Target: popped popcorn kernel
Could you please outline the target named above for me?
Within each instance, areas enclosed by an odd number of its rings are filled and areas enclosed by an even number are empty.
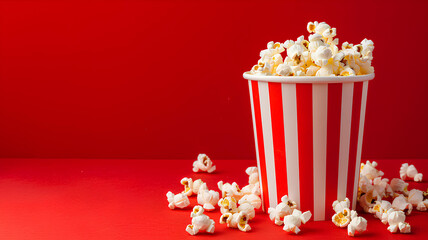
[[[181,208],[181,209],[186,207],[190,205],[190,202],[186,194],[182,193],[175,194],[175,196],[170,190],[166,195],[169,203],[168,206],[170,209]]]
[[[248,216],[246,212],[242,211],[243,212],[235,213],[226,213],[222,214],[220,218],[220,222],[221,224],[225,224],[226,222],[227,227],[232,228],[237,228],[242,231],[247,232],[251,230],[251,228],[249,224],[248,223]]]
[[[215,205],[218,203],[219,199],[219,193],[213,190],[209,190],[206,184],[207,183],[203,183],[200,188],[197,196],[197,200],[198,204],[202,205],[205,210],[207,211],[211,211],[215,209]]]
[[[409,165],[408,163],[404,163],[400,168],[400,177],[402,180],[406,180],[408,178],[412,179],[416,182],[421,182],[423,177],[423,174],[418,172],[415,166],[413,165]]]
[[[215,224],[214,220],[210,219],[207,215],[203,214],[204,213],[204,209],[200,206],[195,206],[192,211],[191,216],[192,220],[192,224],[187,225],[186,230],[190,235],[195,235],[199,233],[200,232],[205,232],[213,234],[215,229]]]
[[[300,210],[294,209],[292,214],[290,215],[285,216],[283,220],[284,224],[283,230],[287,232],[292,232],[296,234],[297,234],[301,231],[299,228],[303,222],[304,225],[310,219],[312,215],[310,211],[307,211],[303,213]]]
[[[336,226],[341,227],[347,227],[348,225],[351,221],[350,211],[349,208],[346,208],[339,212],[338,212],[332,216],[332,221]]]
[[[411,228],[409,224],[405,222],[406,216],[403,211],[397,211],[391,208],[385,213],[384,214],[382,218],[387,220],[386,221],[389,225],[387,229],[392,233],[400,232],[403,233],[409,233],[411,232]]]
[[[236,182],[231,183],[233,184],[227,183],[223,183],[223,181],[219,181],[218,183],[218,187],[219,189],[222,193],[222,197],[234,197],[234,199],[238,200],[242,198],[244,194],[243,193]]]
[[[409,215],[412,211],[413,207],[411,203],[409,203],[406,197],[400,194],[400,195],[393,200],[392,204],[392,208],[397,211],[401,211],[406,212],[406,215]]]
[[[216,167],[211,160],[206,154],[199,154],[196,161],[193,162],[193,172],[206,172],[211,173],[215,171],[216,169]]]
[[[238,212],[237,203],[235,198],[233,197],[226,197],[219,199],[218,204],[219,208],[220,206],[220,211],[222,214],[227,213],[234,213]]]
[[[280,203],[274,208],[270,207],[268,210],[269,217],[272,222],[273,220],[276,225],[282,225],[283,223],[283,218],[288,215],[292,214],[292,213],[296,208],[297,210],[297,205],[293,200],[289,199],[287,195],[284,195],[281,199],[281,203]]]

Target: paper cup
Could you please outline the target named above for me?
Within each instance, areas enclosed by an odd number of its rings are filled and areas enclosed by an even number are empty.
[[[283,195],[287,195],[296,202],[302,211],[310,210],[314,217],[315,221],[330,219],[334,213],[332,206],[333,201],[350,198],[352,210],[356,207],[364,123],[369,79],[374,79],[374,74],[357,76],[339,77],[302,77],[260,76],[244,73],[243,78],[248,79],[254,131],[256,151],[262,194],[263,210],[267,212],[268,207],[274,207],[280,202]]]

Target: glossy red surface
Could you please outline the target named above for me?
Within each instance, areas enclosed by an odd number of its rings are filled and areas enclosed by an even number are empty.
[[[296,38],[303,34],[307,36],[306,25],[309,21],[325,21],[336,28],[340,42],[358,43],[366,37],[375,42],[374,63],[376,75],[369,88],[363,152],[363,158],[428,158],[428,110],[428,83],[426,73],[428,49],[422,44],[428,37],[426,29],[428,1],[324,1],[293,1],[273,0],[268,3],[257,1],[176,1],[172,0],[152,1],[118,0],[102,1],[75,0],[71,1],[32,0],[28,1],[0,1],[0,157],[43,158],[97,158],[188,159],[200,152],[205,152],[218,159],[255,159],[255,153],[247,82],[242,77],[243,72],[249,70],[259,57],[259,51],[266,47],[268,40],[283,41]]]
[[[282,239],[290,237],[296,237],[300,239],[349,239],[346,229],[338,229],[331,221],[319,222],[310,222],[301,227],[302,231],[298,236],[290,236],[279,227],[271,222],[266,214],[258,212],[255,219],[250,222],[253,231],[246,233],[233,229],[229,229],[218,223],[220,215],[218,208],[213,212],[206,213],[216,221],[215,235],[201,234],[194,238],[185,231],[185,226],[191,222],[190,213],[192,207],[182,210],[171,210],[167,207],[166,192],[170,190],[176,193],[183,190],[179,182],[182,177],[200,178],[207,183],[209,188],[217,190],[217,181],[222,180],[228,182],[235,181],[242,186],[247,183],[247,176],[244,171],[247,167],[257,164],[254,160],[213,160],[218,169],[214,174],[192,173],[192,160],[122,160],[32,159],[0,159],[0,239],[12,239],[16,240],[33,239],[53,240],[62,239],[98,240],[123,239],[195,239],[199,238],[230,239],[242,238],[249,239]],[[362,214],[368,221],[368,231],[358,237],[373,239],[425,239],[428,231],[425,224],[428,220],[428,212],[414,212],[406,220],[411,224],[413,233],[408,235],[389,233],[381,222],[368,214]],[[414,164],[421,173],[428,173],[428,159],[419,160],[378,160],[379,168],[385,172],[385,177],[392,178],[397,177],[401,163],[408,162]],[[428,188],[428,181],[420,183],[410,182],[410,188],[424,189]],[[191,197],[191,207],[196,203],[196,197]]]

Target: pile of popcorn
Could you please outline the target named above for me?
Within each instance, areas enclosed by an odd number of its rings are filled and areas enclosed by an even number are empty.
[[[408,190],[408,183],[403,180],[412,179],[416,182],[421,182],[423,177],[422,173],[419,173],[414,165],[410,165],[407,163],[402,164],[399,172],[401,178],[394,178],[390,181],[386,178],[381,177],[385,174],[376,168],[378,164],[374,161],[372,162],[368,161],[364,164],[363,162],[361,165],[358,196],[358,202],[365,212],[371,213],[385,224],[389,225],[387,229],[391,232],[410,233],[412,228],[409,223],[405,222],[407,214],[409,216],[414,208],[419,211],[427,211],[428,205],[428,188],[426,192],[416,189]]]
[[[373,58],[372,54],[374,49],[374,45],[373,41],[365,39],[359,44],[354,45],[347,42],[343,43],[339,50],[339,41],[336,37],[336,28],[331,28],[326,22],[308,22],[307,28],[308,32],[312,33],[306,41],[303,35],[298,37],[296,41],[288,40],[283,43],[270,41],[267,45],[267,49],[260,51],[260,59],[257,64],[252,67],[250,74],[270,76],[343,76],[366,75],[374,72],[374,68],[371,65]],[[285,58],[280,54],[286,50]]]
[[[185,189],[176,195],[171,192],[166,193],[169,209],[190,207],[189,197],[196,195],[198,205],[194,206],[190,215],[192,224],[187,225],[186,230],[190,235],[195,235],[201,232],[214,233],[215,227],[215,221],[203,213],[215,210],[218,205],[221,213],[219,223],[231,228],[236,228],[244,232],[252,230],[248,222],[255,218],[256,210],[260,208],[262,203],[260,196],[261,191],[257,167],[248,167],[245,171],[249,178],[247,185],[241,189],[236,182],[228,183],[221,181],[217,183],[220,192],[209,190],[206,183],[200,179],[194,180],[185,176],[180,182]],[[405,221],[415,207],[417,211],[428,211],[428,190],[424,192],[417,189],[408,190],[408,184],[403,180],[412,179],[416,182],[422,182],[423,174],[418,172],[415,166],[404,163],[399,170],[400,178],[395,178],[391,180],[381,177],[385,174],[377,168],[378,163],[369,161],[361,164],[358,194],[358,202],[365,212],[371,213],[383,223],[388,225],[387,230],[393,233],[411,233],[411,225]],[[302,212],[294,201],[285,194],[278,205],[268,209],[269,218],[277,225],[282,226],[284,231],[299,234],[301,225],[309,221],[312,216],[310,211]],[[335,213],[332,217],[332,222],[338,227],[343,228],[347,227],[347,232],[350,237],[367,230],[367,220],[361,216],[355,211],[350,209],[350,200],[346,198],[342,200],[337,200],[332,203],[332,207]],[[193,172],[206,172],[211,173],[216,170],[210,158],[204,154],[200,154],[193,165]]]

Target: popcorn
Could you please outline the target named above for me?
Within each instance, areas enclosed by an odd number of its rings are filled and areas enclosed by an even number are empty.
[[[215,229],[215,224],[214,220],[210,219],[207,215],[203,214],[204,210],[201,206],[195,206],[191,214],[192,220],[192,224],[187,225],[186,230],[189,234],[194,235],[195,235],[200,232],[205,232],[213,234]]]
[[[391,207],[392,209],[392,205],[389,201],[383,200],[381,201],[376,201],[375,205],[371,208],[369,210],[370,213],[375,214],[373,215],[377,218],[382,219],[382,215],[387,212]]]
[[[240,204],[242,204],[246,202],[252,205],[255,209],[259,209],[260,208],[262,203],[261,199],[258,195],[254,194],[248,194],[250,195],[245,195],[237,202]]]
[[[383,176],[385,174],[381,171],[376,169],[377,165],[377,162],[373,161],[374,162],[367,161],[366,164],[362,163],[361,164],[361,169],[360,174],[365,176],[366,177],[370,180],[372,180],[375,178]]]
[[[375,197],[380,198],[380,199],[387,195],[392,195],[392,189],[388,183],[389,179],[385,178],[378,177],[374,179],[373,180],[373,184],[374,190],[373,192]]]
[[[345,209],[349,209],[350,207],[350,200],[348,198],[344,198],[346,199],[342,201],[335,200],[337,201],[334,201],[332,205],[333,209],[336,213],[342,212]]]
[[[421,182],[423,177],[423,174],[418,172],[414,165],[410,165],[409,167],[408,163],[403,163],[400,169],[400,177],[402,180],[406,180],[408,176],[408,178],[413,178],[415,182]]]
[[[409,192],[408,197],[408,202],[419,211],[427,211],[428,203],[428,199],[425,199],[427,194],[428,193],[415,189],[413,189]]]
[[[305,40],[304,36],[300,36],[296,41],[290,40],[285,41],[284,44],[269,42],[267,49],[260,52],[260,59],[257,65],[254,65],[250,73],[256,75],[263,75],[267,76],[271,75],[282,76],[351,76],[369,74],[374,72],[374,68],[371,65],[373,58],[374,42],[367,39],[362,40],[360,44],[353,45],[345,42],[340,50],[338,47],[339,41],[337,37],[337,30],[324,22],[318,22],[316,21],[307,23],[307,29],[310,34],[308,38],[309,41]],[[286,56],[280,55],[286,48]]]
[[[302,223],[304,224],[310,219],[312,215],[310,211],[307,211],[303,213],[300,210],[294,209],[292,214],[284,217],[284,225],[283,230],[287,232],[292,232],[296,234],[300,232],[299,226],[300,227]]]
[[[393,200],[392,204],[392,208],[397,211],[406,211],[406,214],[409,215],[412,211],[413,207],[411,203],[409,203],[407,199],[402,195],[401,194]]]
[[[226,198],[221,198],[218,202],[219,208],[220,206],[220,211],[222,214],[227,213],[234,213],[238,212],[238,210],[235,198],[231,197],[224,197]]]
[[[407,188],[409,184],[404,181],[401,179],[397,178],[393,178],[390,183],[390,186],[393,192],[401,192],[406,194],[406,196],[408,191]]]
[[[184,187],[184,189],[183,194],[184,192],[187,196],[191,196],[193,194],[198,194],[200,186],[204,183],[201,179],[198,179],[194,181],[190,178],[184,177],[186,178],[181,179],[181,183]]]
[[[254,218],[255,216],[255,210],[253,206],[252,204],[251,206],[251,204],[247,202],[243,202],[243,203],[239,205],[238,210],[238,212],[246,212],[248,216],[248,220],[250,220]]]
[[[367,221],[365,218],[358,216],[357,217],[353,217],[352,220],[348,226],[348,235],[350,236],[354,236],[356,232],[361,233],[367,230]]]
[[[198,193],[197,198],[198,204],[201,204],[206,211],[211,211],[215,209],[215,205],[218,203],[219,199],[219,193],[213,190],[208,190],[206,183],[203,183],[200,188]]]
[[[227,225],[227,227],[233,228],[237,228],[242,231],[245,232],[252,230],[248,223],[248,216],[246,212],[244,211],[241,212],[237,213],[224,213],[220,218],[220,223],[222,224],[226,223]]]
[[[402,233],[409,233],[411,232],[411,228],[409,224],[405,222],[406,217],[403,211],[397,211],[391,208],[387,212],[383,214],[382,219],[383,217],[383,223],[386,224],[386,221],[389,225],[388,230],[392,233],[396,233],[398,230]]]
[[[348,208],[344,208],[342,211],[336,212],[337,213],[332,216],[332,221],[336,226],[341,227],[347,227],[348,225],[351,221],[350,209]]]
[[[170,191],[166,194],[169,205],[168,203],[168,207],[171,209],[180,208],[182,209],[190,205],[190,202],[186,194],[183,193],[179,193],[175,195]]]
[[[259,180],[258,169],[257,167],[248,167],[246,170],[246,174],[249,175],[249,180],[248,185],[243,187],[242,190],[241,190],[244,195],[253,194],[260,196],[261,192]]]
[[[371,181],[365,176],[361,174],[360,175],[359,186],[359,190],[363,193],[367,193],[373,191],[374,189],[374,188]]]
[[[369,212],[370,208],[372,208],[374,206],[374,202],[377,200],[381,200],[379,199],[375,199],[373,194],[373,190],[361,195],[358,201],[360,205],[363,209],[365,212]]]
[[[223,181],[219,181],[218,183],[218,187],[222,193],[222,197],[233,197],[237,200],[240,200],[238,199],[242,198],[243,194],[238,185],[236,182],[231,183],[233,184],[227,183],[223,184]]]
[[[199,171],[211,173],[215,171],[216,169],[216,167],[211,160],[206,154],[199,154],[196,161],[193,162],[193,172],[199,172]]]
[[[268,210],[269,218],[277,225],[282,225],[283,223],[282,219],[286,216],[292,214],[292,213],[296,208],[297,210],[297,205],[293,200],[289,199],[287,195],[284,195],[281,199],[281,203],[280,203],[274,208],[269,208]]]

